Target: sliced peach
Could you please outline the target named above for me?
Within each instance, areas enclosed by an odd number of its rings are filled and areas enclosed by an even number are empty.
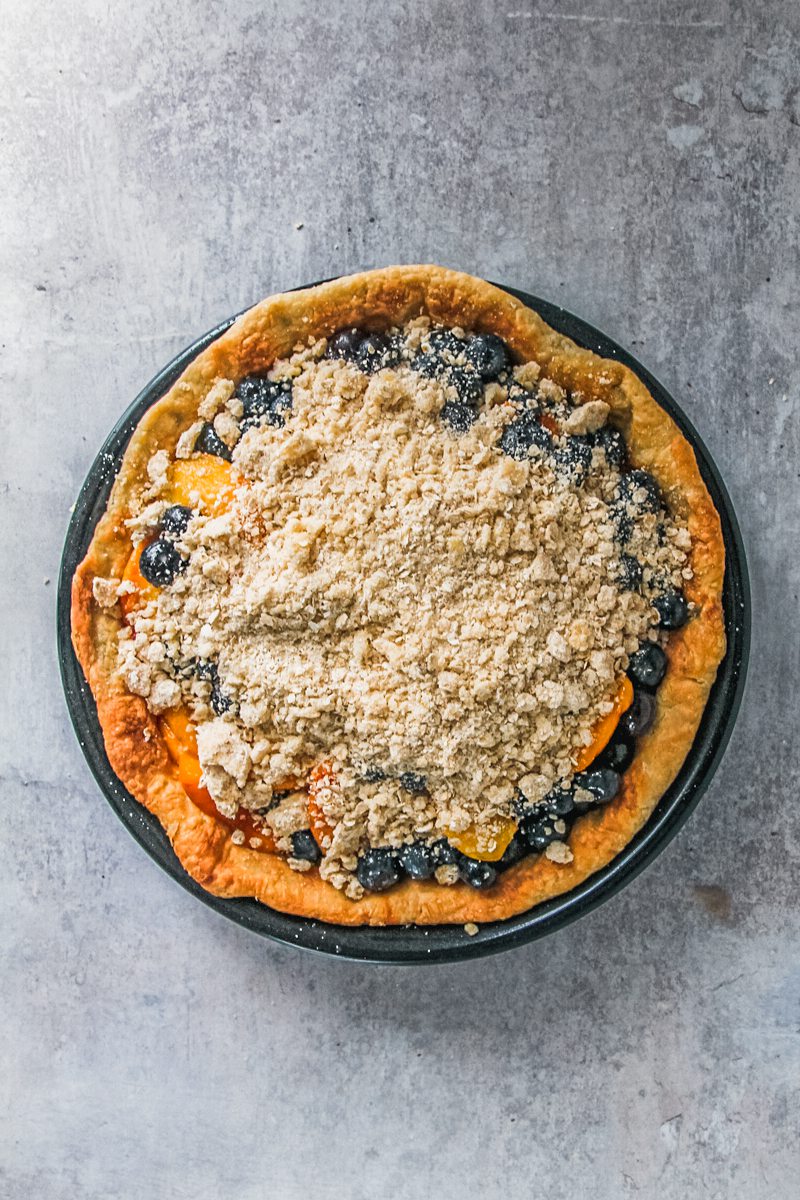
[[[188,712],[184,709],[175,709],[167,712],[161,717],[160,728],[169,752],[178,769],[178,777],[189,799],[203,812],[228,828],[242,830],[249,845],[251,839],[258,839],[258,845],[250,847],[263,852],[273,852],[277,848],[272,833],[256,823],[252,815],[245,809],[241,809],[233,819],[224,816],[218,809],[209,791],[201,782],[202,770],[199,760],[195,730]]]
[[[502,856],[516,833],[517,823],[511,818],[485,828],[472,825],[462,832],[456,832],[446,829],[444,832],[450,843],[469,858],[491,862],[499,860]]]
[[[158,596],[158,589],[147,580],[141,573],[139,567],[139,560],[147,542],[142,542],[133,549],[123,572],[122,580],[134,585],[135,591],[123,593],[120,598],[120,602],[123,612],[127,618],[131,611],[154,599]]]
[[[583,771],[594,761],[605,748],[616,730],[621,716],[630,706],[633,700],[633,687],[629,678],[625,675],[620,682],[613,698],[613,706],[610,712],[599,720],[592,731],[592,742],[578,752],[575,765],[577,771]]]
[[[189,459],[176,459],[168,468],[168,484],[166,496],[170,503],[194,507],[198,496],[203,503],[205,512],[214,515],[218,515],[230,508],[236,487],[239,481],[231,464],[215,455],[201,454]]]

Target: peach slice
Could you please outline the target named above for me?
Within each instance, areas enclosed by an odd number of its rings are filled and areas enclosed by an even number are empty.
[[[592,740],[590,744],[580,749],[577,755],[575,765],[578,772],[585,770],[599,755],[605,748],[616,730],[621,716],[630,706],[633,700],[633,687],[629,678],[624,675],[613,698],[613,706],[610,712],[599,720],[592,731]]]

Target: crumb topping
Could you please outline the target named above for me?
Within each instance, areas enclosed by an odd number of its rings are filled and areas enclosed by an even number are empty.
[[[291,857],[291,834],[308,826],[306,792],[286,789],[286,779],[304,780],[322,760],[331,765],[328,783],[314,794],[330,832],[320,870],[331,883],[359,895],[353,875],[359,851],[498,825],[510,817],[519,788],[533,804],[574,774],[576,752],[591,742],[593,726],[611,709],[614,686],[640,643],[657,637],[653,595],[689,577],[687,529],[633,488],[620,490],[620,468],[592,436],[608,422],[608,405],[568,395],[530,363],[519,366],[501,383],[489,382],[470,428],[448,427],[441,414],[460,399],[449,382],[420,373],[408,360],[430,333],[423,317],[403,329],[407,357],[369,375],[343,360],[324,357],[325,341],[308,344],[269,371],[270,380],[291,382],[291,412],[285,422],[252,424],[240,437],[241,402],[230,380],[215,381],[198,412],[232,453],[233,501],[220,511],[193,494],[195,514],[175,544],[187,563],[171,585],[132,613],[119,634],[119,668],[127,684],[157,714],[183,704],[193,715],[205,784],[225,817],[245,808],[262,816],[298,871],[311,864]],[[170,462],[161,450],[150,459],[147,490],[129,524],[139,538],[169,501]],[[504,452],[505,437],[546,404],[555,453],[533,443],[520,455]],[[110,608],[125,588],[118,580],[94,580],[97,602]],[[197,423],[178,442],[177,458],[191,463]],[[545,852],[554,863],[572,860],[568,844],[555,840]],[[621,509],[631,525],[623,553],[617,533]],[[456,881],[456,868],[442,864],[434,873],[441,884]],[[197,663],[214,663],[214,678],[195,669]],[[634,588],[626,558],[640,564]],[[578,444],[585,448],[576,463],[569,454]]]

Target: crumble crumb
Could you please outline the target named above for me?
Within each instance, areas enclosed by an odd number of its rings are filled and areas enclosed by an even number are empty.
[[[567,844],[562,841],[556,841],[549,844],[545,850],[545,855],[547,859],[553,862],[564,865],[568,864],[573,861],[573,853]]]
[[[464,926],[464,931],[471,937],[476,935],[479,931],[478,925],[473,922],[467,922]]]

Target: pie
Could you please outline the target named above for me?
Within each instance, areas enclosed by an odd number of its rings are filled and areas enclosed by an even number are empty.
[[[110,764],[127,789],[161,821],[186,872],[216,896],[256,898],[277,910],[340,924],[479,923],[508,917],[571,889],[612,860],[646,822],[691,748],[725,645],[722,605],[724,550],[719,520],[688,441],[631,370],[576,346],[514,297],[479,279],[435,266],[399,266],[368,272],[265,300],[236,320],[143,416],[128,445],[106,509],[73,580],[72,641],[94,697]]]

